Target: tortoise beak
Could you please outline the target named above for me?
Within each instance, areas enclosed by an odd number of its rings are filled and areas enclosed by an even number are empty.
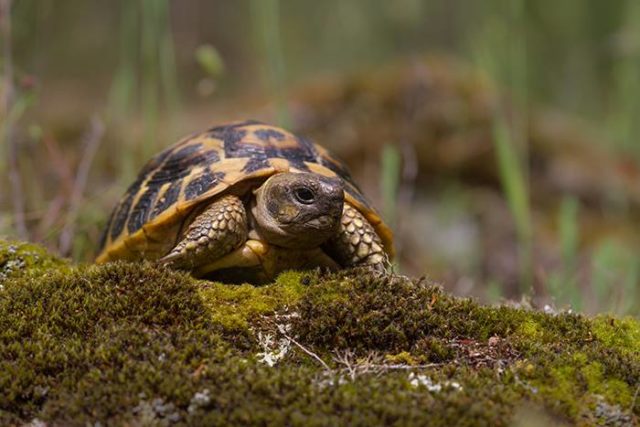
[[[321,205],[318,210],[320,214],[316,219],[320,220],[324,215],[328,219],[334,221],[339,218],[342,214],[344,203],[344,185],[341,179],[323,177],[320,181],[320,191],[321,195],[318,199]]]

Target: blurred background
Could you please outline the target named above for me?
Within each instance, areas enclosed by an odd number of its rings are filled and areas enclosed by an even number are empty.
[[[81,262],[91,261],[109,212],[150,156],[185,135],[231,120],[253,118],[284,126],[330,148],[350,166],[358,182],[396,232],[399,272],[429,276],[457,295],[471,295],[489,302],[526,297],[537,307],[639,315],[640,303],[640,2],[633,0],[485,0],[323,0],[205,0],[175,1],[0,0],[0,236],[40,242],[59,254]]]

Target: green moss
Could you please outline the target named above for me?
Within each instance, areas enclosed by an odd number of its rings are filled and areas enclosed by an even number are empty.
[[[257,316],[271,313],[278,309],[292,305],[297,302],[304,290],[304,286],[301,282],[302,274],[295,272],[283,273],[273,284],[258,287],[249,285],[230,286],[220,283],[200,282],[199,293],[203,301],[207,306],[214,320],[223,323],[228,322],[237,323],[247,326],[249,320]]]
[[[68,263],[52,255],[39,245],[14,241],[5,241],[0,238],[0,284],[5,280],[18,277],[25,274],[29,274],[35,276],[48,273],[57,269],[68,269]]]
[[[590,355],[581,352],[563,354],[551,361],[546,365],[538,366],[536,374],[528,375],[531,380],[531,384],[536,387],[541,395],[548,397],[553,408],[574,418],[580,418],[594,410],[597,402],[601,401],[624,408],[629,408],[632,402],[634,390],[629,383],[620,378],[606,374],[606,364],[605,360],[595,361],[590,361]]]
[[[199,283],[198,292],[209,312],[212,321],[220,326],[227,334],[249,334],[250,321],[255,321],[263,316],[287,309],[295,304],[304,292],[305,286],[302,282],[309,280],[309,276],[296,272],[287,272],[280,275],[273,284],[258,287],[249,285],[230,286],[220,283],[215,283],[203,281]]]
[[[524,339],[530,341],[536,341],[542,339],[543,335],[543,331],[539,324],[533,319],[525,319],[520,325],[517,330],[517,334]]]
[[[402,364],[406,365],[413,366],[421,364],[423,360],[415,357],[410,353],[406,351],[401,352],[396,354],[389,354],[385,355],[385,361],[391,364]]]
[[[601,396],[608,402],[619,404],[623,407],[630,407],[633,397],[634,390],[622,380],[614,378],[608,378],[605,376],[604,367],[601,362],[586,363],[581,369],[580,372],[586,382],[589,392]]]
[[[638,322],[632,319],[587,318],[568,314],[552,316],[537,312],[504,307],[484,307],[470,300],[450,297],[437,286],[396,276],[370,275],[358,270],[327,276],[311,273],[285,273],[275,283],[261,287],[227,285],[193,280],[190,276],[143,263],[69,267],[41,252],[39,260],[50,259],[50,268],[39,263],[3,281],[0,305],[0,424],[22,424],[35,418],[59,425],[111,424],[151,425],[181,423],[200,425],[243,424],[322,425],[349,424],[510,425],[523,406],[534,404],[548,413],[547,418],[574,424],[608,422],[613,419],[631,424],[639,420],[640,404],[631,407],[640,375],[640,356],[636,350]]]
[[[622,319],[618,319],[608,316],[601,316],[593,319],[593,331],[596,338],[601,341],[607,346],[625,353],[636,354],[640,354],[640,322],[633,318],[629,317]]]
[[[529,379],[528,390],[537,390],[530,398],[539,399],[551,409],[577,420],[597,395],[609,403],[629,408],[633,392],[632,385],[640,383],[640,353],[629,354],[626,338],[616,338],[617,347],[613,343],[594,340],[594,329],[602,325],[578,315],[566,314],[552,316],[541,313],[504,307],[494,308],[480,306],[468,300],[453,298],[444,294],[436,287],[399,278],[352,277],[344,275],[336,277],[310,289],[301,302],[300,316],[296,323],[296,331],[319,352],[340,349],[354,349],[361,353],[380,351],[410,353],[412,358],[425,358],[432,361],[474,364],[474,358],[511,363],[518,376]],[[340,290],[346,295],[336,302],[316,297],[327,287]],[[498,345],[481,347],[489,337],[495,337]],[[638,321],[628,320],[636,328]]]

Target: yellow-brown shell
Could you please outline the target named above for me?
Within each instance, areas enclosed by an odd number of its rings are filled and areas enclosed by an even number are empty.
[[[280,172],[309,172],[341,178],[345,185],[345,200],[359,210],[373,226],[381,238],[386,252],[392,257],[394,251],[391,231],[384,223],[353,181],[346,167],[322,147],[279,128],[253,121],[249,121],[215,127],[204,132],[185,138],[157,155],[148,162],[113,211],[106,227],[96,261],[105,262],[114,259],[159,258],[175,243],[182,223],[192,210],[231,188],[238,188],[239,184],[256,179],[265,179],[272,174]]]

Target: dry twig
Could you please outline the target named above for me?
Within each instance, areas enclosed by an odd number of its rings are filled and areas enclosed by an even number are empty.
[[[350,350],[346,350],[342,353],[336,352],[332,360],[343,367],[339,369],[333,369],[317,354],[306,347],[288,334],[285,325],[274,323],[275,328],[284,338],[314,359],[322,366],[327,374],[334,375],[346,374],[353,381],[357,377],[364,374],[374,374],[379,375],[389,371],[400,370],[409,371],[435,368],[440,367],[453,362],[443,363],[433,363],[416,365],[404,364],[389,364],[381,363],[382,359],[374,353],[369,353],[365,358],[357,358],[354,352]]]
[[[45,146],[55,174],[60,185],[57,194],[49,204],[46,211],[41,217],[33,238],[37,241],[43,240],[53,226],[60,221],[63,211],[65,205],[69,199],[72,192],[74,179],[71,172],[72,168],[63,153],[56,139],[49,136],[44,136],[42,140]]]
[[[350,350],[346,350],[341,354],[336,352],[336,354],[333,358],[335,362],[343,366],[347,374],[352,381],[355,379],[359,371],[357,362],[354,361],[354,353]],[[369,362],[371,357],[367,356],[366,361]]]
[[[354,353],[350,349],[340,353],[336,353],[333,360],[340,365],[344,366],[343,370],[353,381],[357,376],[370,373],[378,375],[390,371],[409,371],[434,368],[443,366],[447,363],[433,363],[416,365],[406,364],[391,364],[379,363],[381,360],[375,354],[371,353],[364,358],[357,359]]]
[[[310,356],[320,363],[327,371],[331,371],[331,369],[326,362],[315,353],[308,349],[286,333],[285,329],[282,325],[277,325],[279,331],[284,337],[295,345],[308,355]]]
[[[77,171],[70,196],[68,213],[66,218],[65,223],[60,235],[59,245],[60,251],[63,255],[69,255],[72,247],[73,236],[75,232],[75,226],[83,195],[88,179],[90,168],[103,136],[104,132],[104,124],[98,117],[94,116],[91,121],[91,126],[84,138],[83,149],[83,153]]]

